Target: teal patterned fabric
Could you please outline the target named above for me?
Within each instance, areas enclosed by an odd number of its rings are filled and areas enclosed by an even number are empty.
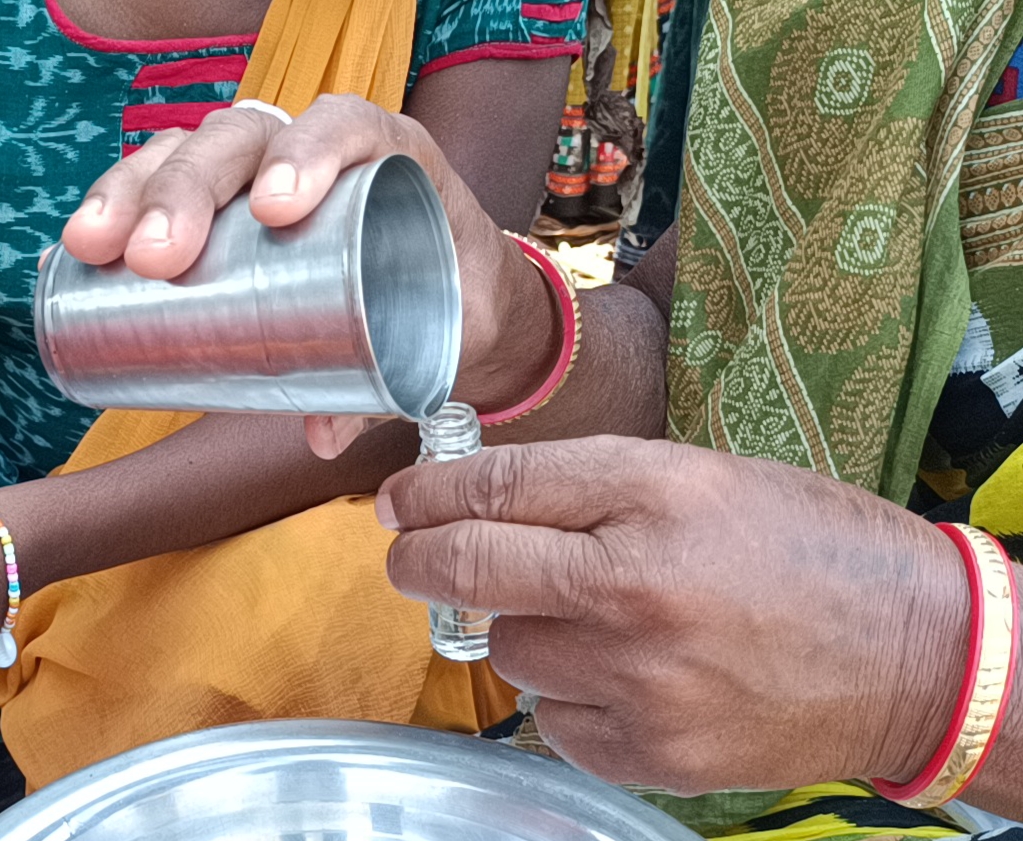
[[[537,2],[523,2],[515,0],[419,0],[416,39],[409,79],[410,87],[423,69],[429,70],[432,62],[441,62],[465,51],[476,53],[475,57],[511,58],[532,53],[538,57],[581,53],[581,44],[585,36],[588,0],[541,0]],[[487,55],[489,46],[493,55]]]
[[[44,0],[0,0],[0,283],[0,485],[41,477],[66,459],[97,415],[62,398],[45,374],[36,352],[32,324],[32,302],[38,254],[59,239],[64,219],[73,212],[91,183],[120,158],[123,148],[142,144],[153,132],[135,127],[125,132],[122,121],[126,108],[176,104],[188,109],[198,103],[230,103],[238,86],[235,80],[148,87],[132,86],[141,69],[154,65],[198,59],[248,55],[249,46],[210,47],[182,52],[138,52],[102,51],[73,41],[55,25]],[[526,17],[518,0],[420,0],[410,86],[426,63],[487,43],[514,43],[526,59],[537,34],[536,56],[553,54],[549,34],[565,53],[578,47],[585,13],[584,3],[567,4],[577,18],[553,23]]]
[[[237,48],[151,55],[94,51],[72,42],[55,27],[42,0],[0,0],[0,87],[3,103],[0,113],[0,447],[0,485],[40,477],[64,461],[95,418],[97,413],[64,400],[45,374],[36,351],[32,325],[32,297],[37,276],[36,265],[39,253],[59,239],[64,219],[73,212],[91,183],[120,158],[122,110],[132,95],[146,101],[160,101],[161,89],[131,90],[131,84],[143,64],[242,51]],[[229,102],[233,90],[208,90],[209,97]]]

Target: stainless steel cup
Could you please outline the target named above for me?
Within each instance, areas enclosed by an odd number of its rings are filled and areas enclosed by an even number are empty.
[[[70,400],[92,407],[313,414],[365,414],[423,420],[440,408],[451,394],[461,343],[461,298],[454,246],[441,202],[424,171],[410,158],[396,155],[344,172],[317,211],[297,225],[274,230],[258,224],[250,214],[247,195],[239,196],[216,216],[206,248],[190,271],[170,282],[137,277],[120,261],[100,268],[79,263],[60,246],[46,259],[36,291],[34,330],[49,377]]]

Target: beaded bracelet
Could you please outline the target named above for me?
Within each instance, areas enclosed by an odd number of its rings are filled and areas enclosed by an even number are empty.
[[[561,312],[562,332],[562,348],[554,368],[537,392],[519,404],[502,411],[479,415],[480,425],[489,426],[504,424],[523,417],[543,407],[562,387],[573,367],[579,352],[581,341],[581,320],[578,301],[572,279],[544,250],[518,235],[505,231],[504,233],[518,245],[527,259],[542,271],[557,296]]]
[[[0,543],[2,547],[8,583],[8,610],[0,632],[0,668],[8,668],[14,664],[17,659],[18,653],[17,644],[13,636],[20,607],[20,598],[21,592],[14,543],[7,527],[0,520]]]
[[[870,781],[883,797],[914,809],[935,808],[961,795],[979,773],[997,738],[1008,707],[1018,657],[1017,590],[1012,566],[1004,550],[996,539],[977,529],[964,525],[938,524],[939,528],[954,542],[964,561],[970,592],[972,610],[969,650],[965,678],[959,694],[951,726],[933,758],[915,780],[903,785],[877,779]]]

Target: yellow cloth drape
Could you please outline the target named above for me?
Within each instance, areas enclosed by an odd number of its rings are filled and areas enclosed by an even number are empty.
[[[605,5],[612,28],[609,35],[609,43],[616,51],[615,63],[610,86],[611,91],[622,92],[627,90],[631,65],[637,66],[637,112],[645,120],[649,103],[649,69],[652,55],[657,47],[658,0],[606,0]],[[587,62],[576,62],[572,67],[566,101],[569,106],[583,105],[587,100],[584,76]]]
[[[339,499],[241,536],[186,552],[177,552],[52,585],[25,600],[16,633],[22,657],[0,680],[3,738],[26,777],[31,791],[86,765],[144,743],[199,728],[247,720],[286,717],[363,718],[474,732],[514,712],[515,691],[495,677],[487,664],[457,665],[431,656],[425,607],[398,596],[386,578],[384,557],[393,536],[377,525],[369,498]],[[400,107],[410,56],[416,0],[274,0],[239,96],[260,98],[297,114],[321,92],[356,92],[393,111]],[[199,416],[173,413],[105,412],[84,439],[63,471],[80,470],[118,458],[162,439]],[[159,475],[139,479],[159,483]]]
[[[1023,447],[1019,447],[976,492],[971,502],[970,524],[984,529],[993,534],[1003,537],[1023,535]]]
[[[356,93],[390,111],[398,111],[402,103],[411,56],[416,13],[416,0],[274,0],[267,14],[237,95],[238,99],[258,99],[278,106],[294,116],[301,112],[321,93]]]

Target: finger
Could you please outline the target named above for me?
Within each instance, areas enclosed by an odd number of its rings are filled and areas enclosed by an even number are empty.
[[[353,166],[371,161],[393,152],[409,154],[426,164],[423,159],[439,154],[423,129],[410,118],[390,114],[357,96],[322,96],[288,127],[274,137],[250,192],[250,204],[254,217],[266,225],[278,226],[296,223],[317,207],[334,183],[340,172]]]
[[[324,460],[333,460],[339,456],[364,432],[386,422],[386,419],[373,417],[338,415],[340,416],[305,416],[304,421],[307,441],[313,453]]]
[[[538,731],[544,742],[561,757],[576,767],[612,783],[620,785],[642,782],[647,773],[642,766],[640,743],[635,742],[630,734],[622,731],[616,718],[608,708],[563,702],[544,697],[537,704],[534,715]]]
[[[498,675],[524,693],[576,704],[599,706],[611,701],[609,685],[602,679],[593,680],[592,657],[587,648],[591,643],[578,624],[558,619],[502,615],[491,625],[489,637],[489,661]]]
[[[96,265],[105,264],[122,257],[139,215],[139,204],[145,184],[164,162],[188,138],[188,133],[180,129],[158,133],[134,154],[118,162],[93,184],[78,210],[68,219],[61,236],[68,253],[80,261]]]
[[[196,131],[170,155],[145,183],[138,204],[138,221],[125,248],[125,261],[132,270],[141,276],[153,278],[173,278],[188,270],[205,245],[214,213],[232,199],[254,177],[270,139],[285,126],[274,116],[250,109],[224,109],[210,114]]]
[[[493,448],[469,459],[405,471],[385,481],[378,496],[378,515],[385,526],[405,530],[422,528],[460,520],[479,519],[547,526],[567,530],[585,531],[629,513],[634,495],[630,484],[641,475],[628,451],[636,446],[627,439],[598,437],[578,440]]]
[[[602,551],[594,537],[552,529],[476,521],[464,521],[401,535],[392,545],[388,557],[388,573],[395,588],[411,598],[442,603],[465,609],[493,610],[503,614],[578,619],[587,615],[601,592],[600,582],[607,579]]]

